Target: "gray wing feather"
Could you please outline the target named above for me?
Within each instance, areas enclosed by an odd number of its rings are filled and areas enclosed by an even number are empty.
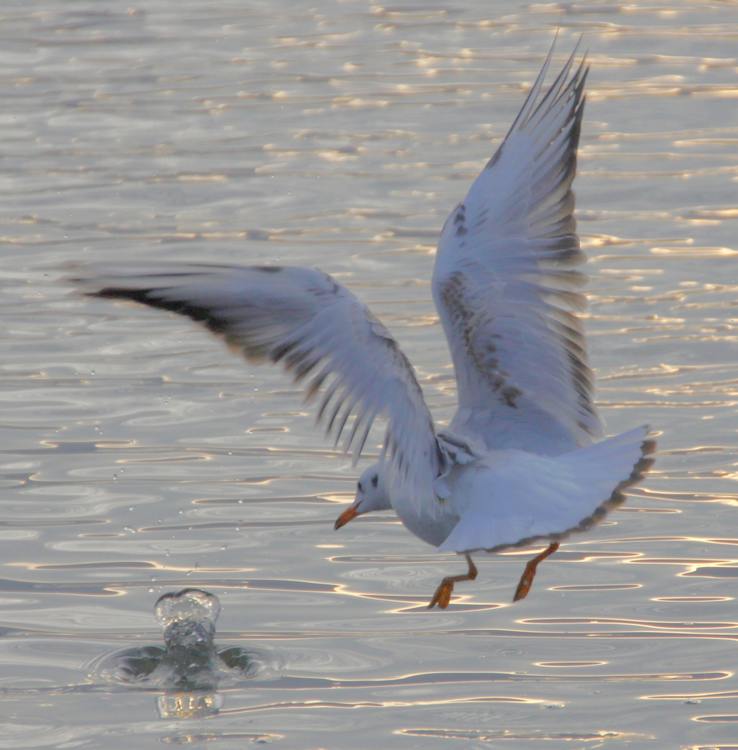
[[[412,366],[382,323],[350,291],[317,269],[273,266],[253,267],[193,265],[174,265],[154,268],[99,267],[89,269],[73,280],[91,296],[129,300],[184,315],[206,326],[249,361],[281,363],[296,381],[304,383],[307,400],[322,394],[317,416],[337,442],[345,435],[344,446],[357,459],[364,446],[374,419],[382,413],[389,418],[383,456],[403,478],[413,481],[413,473],[438,472],[439,457],[433,424]],[[346,429],[352,414],[354,419],[350,429]]]
[[[546,92],[542,84],[551,59],[552,50],[505,140],[445,223],[436,258],[433,281],[434,297],[449,344],[457,375],[459,410],[450,427],[482,439],[488,447],[522,447],[555,454],[588,443],[603,432],[593,399],[593,378],[588,362],[582,325],[577,313],[586,308],[586,299],[580,290],[587,278],[574,268],[584,260],[576,232],[572,186],[584,103],[583,92],[588,70],[584,61],[574,70],[574,52]]]

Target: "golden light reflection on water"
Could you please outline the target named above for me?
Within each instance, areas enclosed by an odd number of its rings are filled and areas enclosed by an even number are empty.
[[[690,603],[699,604],[721,602],[733,601],[735,597],[729,596],[658,596],[652,597],[652,601],[670,603]]]
[[[732,257],[738,254],[738,250],[726,247],[704,247],[692,246],[688,248],[676,247],[651,247],[649,251],[655,255],[672,255],[690,257]]]
[[[497,696],[476,695],[464,698],[400,700],[383,700],[329,701],[322,700],[288,701],[261,704],[240,708],[225,709],[220,713],[241,715],[266,711],[276,711],[290,709],[312,710],[317,709],[345,709],[412,708],[450,706],[472,704],[513,704],[533,706],[542,705],[555,705],[544,699],[531,698],[519,696]]]
[[[487,730],[475,728],[470,729],[456,728],[409,728],[398,730],[398,734],[414,737],[474,741],[478,742],[517,741],[523,742],[540,741],[544,743],[555,741],[570,743],[589,742],[596,742],[598,747],[604,741],[621,741],[631,743],[635,741],[654,741],[657,735],[628,732],[608,731],[604,730],[589,732],[554,732],[542,730],[524,730],[520,731],[505,729],[491,729]]]
[[[738,698],[738,691],[722,691],[720,692],[700,692],[661,694],[646,695],[640,696],[640,700],[655,701],[677,701],[689,703],[699,703],[705,700],[715,700],[734,699]]]

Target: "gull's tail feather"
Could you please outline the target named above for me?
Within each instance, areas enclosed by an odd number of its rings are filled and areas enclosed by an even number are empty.
[[[555,457],[539,456],[518,451],[500,451],[498,461],[490,464],[489,473],[479,472],[479,490],[473,492],[475,498],[464,511],[458,524],[440,547],[442,551],[469,552],[476,550],[495,550],[507,547],[522,546],[541,540],[557,541],[572,533],[585,530],[602,519],[609,511],[623,502],[625,490],[640,481],[653,463],[655,441],[649,437],[649,428],[644,426],[592,445]]]

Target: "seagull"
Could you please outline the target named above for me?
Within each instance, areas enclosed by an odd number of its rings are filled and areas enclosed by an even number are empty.
[[[514,595],[515,602],[528,594],[539,563],[558,549],[561,539],[590,527],[624,500],[623,490],[641,480],[650,467],[655,444],[646,425],[607,439],[593,399],[593,376],[589,365],[580,313],[587,301],[581,290],[586,278],[575,268],[585,260],[576,231],[573,184],[585,97],[586,56],[575,66],[576,48],[548,88],[543,84],[553,56],[553,46],[504,140],[445,222],[436,253],[432,282],[433,297],[448,343],[457,383],[458,408],[447,429],[436,430],[413,367],[388,330],[350,290],[317,268],[179,263],[148,267],[112,266],[87,268],[74,281],[89,296],[126,300],[184,315],[204,325],[250,362],[278,362],[304,385],[307,401],[318,399],[317,419],[357,462],[377,416],[387,419],[380,459],[361,474],[353,503],[336,519],[336,528],[369,511],[393,509],[410,532],[440,550],[465,556],[467,573],[443,578],[428,606],[448,607],[455,584],[478,577],[472,554],[545,543],[546,548],[527,563]]]

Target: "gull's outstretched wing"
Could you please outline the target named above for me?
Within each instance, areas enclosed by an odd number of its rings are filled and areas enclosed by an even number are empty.
[[[357,460],[375,417],[383,413],[388,419],[384,449],[385,457],[403,479],[414,485],[415,474],[438,473],[439,454],[432,421],[412,366],[387,330],[353,294],[328,275],[316,269],[271,266],[255,267],[190,265],[175,265],[153,268],[93,267],[73,281],[91,296],[130,300],[188,316],[224,339],[230,347],[251,361],[278,361],[299,381],[305,380],[308,399],[322,392],[318,415],[338,443],[351,414],[355,416],[344,445]]]
[[[581,323],[576,313],[585,306],[585,298],[578,291],[586,278],[572,267],[584,261],[576,231],[572,185],[576,169],[576,155],[584,103],[583,91],[588,69],[583,62],[574,70],[572,55],[547,91],[542,84],[551,60],[552,50],[503,143],[447,220],[440,239],[433,276],[433,294],[449,344],[458,383],[458,412],[450,428],[480,437],[489,448],[510,447],[554,454],[587,444],[603,430],[593,402],[592,376],[588,363]]]

